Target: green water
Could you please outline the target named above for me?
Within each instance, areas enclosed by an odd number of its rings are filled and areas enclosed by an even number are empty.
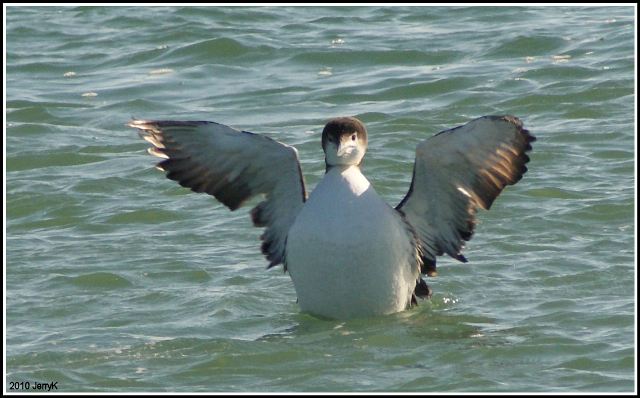
[[[635,390],[635,132],[634,57],[635,7],[342,8],[10,7],[6,9],[6,64],[5,391],[21,382],[56,383],[57,391],[322,391],[631,392]],[[537,138],[525,178],[502,194],[489,212],[482,212],[476,233],[464,252],[470,264],[441,257],[438,278],[429,279],[435,296],[414,309],[390,316],[343,322],[321,320],[299,312],[291,279],[279,267],[268,271],[258,246],[261,230],[253,228],[246,208],[231,213],[209,196],[194,194],[163,177],[146,151],[147,145],[125,123],[131,118],[212,120],[266,135],[297,147],[309,190],[325,172],[319,134],[327,118],[354,114],[367,124],[370,137],[364,171],[380,194],[394,206],[408,190],[416,144],[439,131],[487,114],[518,115]]]

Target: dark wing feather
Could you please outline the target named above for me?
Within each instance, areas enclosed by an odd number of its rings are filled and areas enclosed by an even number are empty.
[[[417,148],[412,182],[408,193],[396,208],[413,228],[419,240],[423,254],[423,273],[434,274],[436,257],[445,253],[463,262],[468,261],[461,253],[465,241],[470,239],[474,231],[477,207],[488,210],[506,185],[512,185],[519,181],[527,170],[525,164],[530,160],[526,153],[535,139],[523,126],[520,120],[512,116],[485,116],[453,129],[443,131],[419,144]]]
[[[140,136],[153,145],[147,152],[164,159],[156,165],[161,170],[165,171],[167,177],[194,191],[210,194],[232,210],[239,208],[245,201],[259,194],[265,194],[265,200],[259,203],[251,212],[254,225],[267,228],[262,236],[262,251],[270,262],[269,267],[282,263],[287,233],[307,197],[296,149],[259,134],[240,131],[218,123],[198,121],[155,121],[133,120],[128,125],[140,130]]]

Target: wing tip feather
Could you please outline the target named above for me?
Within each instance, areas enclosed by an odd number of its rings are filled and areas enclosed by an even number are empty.
[[[162,148],[155,146],[148,148],[147,151],[149,154],[160,158],[167,159],[171,158],[162,150]]]

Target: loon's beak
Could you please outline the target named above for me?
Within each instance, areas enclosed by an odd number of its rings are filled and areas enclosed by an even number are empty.
[[[357,142],[355,142],[350,140],[347,142],[341,142],[338,148],[337,153],[337,157],[341,157],[345,155],[351,155],[353,151],[357,149]]]

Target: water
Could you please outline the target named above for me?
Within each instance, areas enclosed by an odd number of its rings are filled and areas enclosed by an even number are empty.
[[[5,388],[56,382],[57,391],[476,391],[631,392],[635,390],[635,303],[634,188],[635,184],[634,7],[339,8],[8,7],[6,18],[6,361]],[[291,280],[279,267],[268,271],[259,249],[260,230],[252,227],[247,208],[231,213],[208,195],[197,195],[164,178],[145,151],[148,145],[124,124],[132,117],[213,120],[272,137],[297,147],[310,190],[324,173],[319,133],[329,117],[354,114],[367,124],[371,141],[363,170],[380,194],[394,206],[408,189],[416,144],[439,131],[487,114],[515,114],[537,137],[527,175],[518,185],[508,188],[489,211],[480,213],[481,223],[465,251],[469,265],[441,257],[438,277],[429,280],[435,297],[414,309],[390,316],[343,322],[321,320],[299,312]]]

